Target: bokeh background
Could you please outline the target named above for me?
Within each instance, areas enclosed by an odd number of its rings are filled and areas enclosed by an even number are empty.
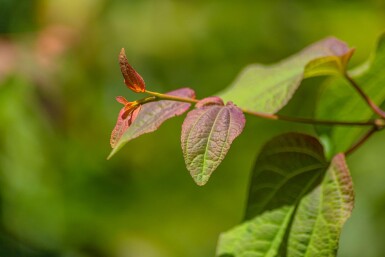
[[[274,135],[287,131],[314,132],[311,126],[268,121],[248,117],[246,130],[234,143],[228,155],[205,187],[196,186],[185,168],[180,146],[180,130],[183,116],[170,120],[154,133],[145,135],[129,143],[110,161],[105,160],[110,150],[109,137],[121,106],[114,99],[118,94],[133,100],[138,97],[124,87],[117,60],[118,52],[123,46],[130,62],[144,78],[150,90],[164,92],[187,86],[195,89],[199,98],[212,95],[229,85],[243,67],[251,63],[273,63],[326,36],[333,35],[357,48],[351,66],[364,62],[373,50],[378,35],[385,30],[385,2],[381,0],[270,1],[82,0],[0,0],[0,256],[46,257],[50,256],[87,257],[176,257],[214,256],[218,234],[237,224],[242,218],[250,171],[261,145]],[[349,159],[356,189],[356,208],[343,231],[339,257],[385,256],[385,145],[385,133],[377,135]],[[307,80],[283,112],[300,116],[311,116],[318,86],[324,78]]]

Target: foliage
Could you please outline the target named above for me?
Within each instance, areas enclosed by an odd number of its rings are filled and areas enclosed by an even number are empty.
[[[0,7],[0,256],[46,257],[50,256],[113,257],[179,257],[214,256],[218,235],[242,221],[251,171],[257,154],[266,142],[280,134],[293,131],[316,136],[315,126],[253,117],[245,113],[247,121],[241,135],[234,140],[227,155],[204,187],[197,187],[185,166],[179,133],[185,114],[163,123],[155,133],[147,133],[132,140],[107,162],[110,134],[122,105],[114,101],[115,96],[124,96],[130,103],[142,97],[128,90],[122,80],[116,58],[123,46],[130,62],[146,81],[147,90],[169,93],[180,87],[193,87],[198,100],[224,91],[246,64],[257,62],[269,67],[295,53],[300,53],[302,48],[329,35],[334,35],[356,49],[348,67],[362,63],[368,57],[385,25],[383,2],[376,0],[330,1],[208,1],[102,0],[88,1],[2,0]],[[383,144],[385,133],[375,133],[361,149],[346,158],[354,181],[355,209],[343,228],[338,253],[338,257],[383,257],[385,246],[381,240],[385,234],[385,204]],[[317,97],[320,87],[339,76],[305,79],[288,102],[275,116],[313,117],[314,109],[329,105],[322,99],[318,105]],[[358,129],[364,133],[368,127],[316,126],[329,160],[338,149],[328,137],[327,129],[349,131]],[[353,114],[367,108],[364,102],[345,118],[334,117],[337,120],[357,121]],[[345,104],[336,102],[336,106],[328,110],[330,114]],[[355,91],[347,101],[360,100]],[[347,83],[340,91],[354,91]],[[374,100],[377,93],[372,94],[362,87]],[[161,101],[147,102],[143,107]],[[348,73],[358,82],[354,73]]]
[[[237,136],[241,134],[245,124],[245,118],[241,110],[230,102],[224,105],[222,101],[208,102],[206,98],[196,104],[197,109],[189,112],[182,126],[181,139],[182,148],[187,168],[190,172],[193,178],[198,185],[204,185],[208,180],[211,174],[218,166],[224,158],[228,151],[232,142]]]
[[[294,257],[307,256],[336,256],[342,227],[352,212],[354,201],[354,195],[352,179],[345,160],[345,155],[350,154],[362,145],[373,133],[385,128],[385,114],[359,86],[346,70],[348,62],[354,51],[348,48],[346,44],[334,38],[328,38],[312,45],[301,52],[276,65],[266,67],[255,65],[246,68],[235,82],[228,89],[216,96],[197,100],[192,89],[182,89],[166,94],[145,90],[143,79],[128,63],[123,50],[120,56],[121,69],[127,85],[131,90],[150,94],[153,98],[148,97],[135,102],[147,107],[145,115],[135,114],[135,118],[124,114],[128,112],[134,113],[132,106],[136,106],[126,100],[122,102],[126,105],[119,113],[117,125],[112,134],[114,141],[112,155],[126,142],[142,134],[156,130],[163,121],[175,115],[180,115],[189,109],[191,103],[195,103],[195,108],[188,112],[182,127],[181,143],[186,165],[195,182],[201,186],[207,182],[211,174],[223,160],[228,151],[233,140],[241,134],[245,125],[244,113],[264,118],[332,126],[341,125],[368,126],[369,130],[361,139],[355,134],[345,134],[350,146],[342,152],[334,152],[329,163],[318,138],[298,133],[283,134],[269,141],[261,151],[255,164],[250,184],[249,195],[244,222],[220,236],[217,249],[217,257],[282,256]],[[364,121],[344,121],[338,120],[357,103],[352,101],[346,106],[338,108],[339,113],[319,108],[319,112],[325,119],[310,119],[277,115],[275,113],[287,104],[303,79],[322,75],[338,75],[348,81],[367,104],[373,115],[361,113],[352,117],[364,118]],[[385,78],[379,71],[384,65],[383,39],[385,35],[381,37],[373,64],[357,79],[374,92],[380,91]],[[339,144],[339,137],[329,128],[329,134],[320,134],[335,145]],[[321,105],[329,102],[342,103],[340,98],[327,96],[322,98]],[[222,98],[234,100],[239,107],[230,102],[225,105]],[[376,102],[385,97],[381,93],[376,96]],[[171,101],[181,102],[170,109]],[[127,83],[127,81],[138,81],[141,83]],[[380,116],[375,119],[369,119],[374,115]],[[342,86],[332,85],[338,89]],[[131,72],[126,72],[128,66]],[[147,101],[157,101],[148,104]],[[147,126],[153,127],[148,131]]]

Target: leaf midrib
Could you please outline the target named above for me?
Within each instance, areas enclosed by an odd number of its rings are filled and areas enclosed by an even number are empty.
[[[217,114],[217,115],[214,121],[210,131],[209,135],[207,139],[206,145],[204,153],[202,166],[201,170],[202,171],[197,174],[200,175],[204,175],[206,173],[206,169],[205,164],[206,166],[206,161],[209,145],[209,144],[211,140],[212,135],[216,124],[219,119],[220,115],[226,108],[221,108]]]

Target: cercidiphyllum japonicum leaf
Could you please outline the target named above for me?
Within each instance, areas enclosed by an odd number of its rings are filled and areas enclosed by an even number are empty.
[[[189,112],[182,126],[181,143],[186,166],[194,180],[200,186],[204,185],[208,180],[213,171],[217,168],[227,153],[233,140],[242,132],[245,124],[245,118],[242,111],[230,102],[224,106],[223,102],[212,99],[212,105],[204,99],[200,101],[205,104],[197,103],[198,108]]]
[[[313,256],[322,257],[327,257],[336,256],[337,252],[340,234],[344,224],[351,214],[354,204],[354,196],[353,185],[349,170],[346,164],[344,154],[338,154],[333,158],[331,163],[321,184],[308,194],[303,197],[296,211],[289,235],[287,253],[287,257],[309,257]]]
[[[285,106],[301,83],[302,79],[322,75],[328,75],[345,72],[347,63],[353,52],[345,43],[335,38],[326,38],[306,48],[300,52],[276,64],[270,65],[264,65],[256,64],[246,67],[229,87],[217,95],[226,101],[231,100],[240,107],[247,110],[265,113],[275,113]]]
[[[288,133],[276,137],[269,141],[263,148],[256,161],[251,180],[245,217],[246,221],[230,230],[221,234],[217,248],[217,256],[234,256],[238,257],[255,256],[276,256],[281,248],[296,206],[304,195],[316,187],[327,169],[328,165],[323,153],[323,148],[316,138],[311,136],[297,133]]]
[[[348,82],[343,77],[336,77],[331,79],[324,84],[317,103],[315,114],[316,119],[343,120],[367,120],[373,117],[373,112]],[[379,105],[385,104],[385,33],[379,39],[376,49],[370,60],[358,68],[349,73],[366,94],[376,103]],[[317,127],[317,132],[325,138],[328,138],[331,146],[331,150],[330,155],[347,150],[359,137],[367,128],[333,126],[331,127]]]
[[[177,116],[181,115],[189,109],[191,104],[187,103],[167,100],[159,100],[161,101],[152,102],[144,104],[141,109],[136,118],[131,125],[127,127],[125,131],[118,141],[108,157],[109,159],[129,141],[143,134],[152,132],[158,129],[161,124],[168,119]],[[188,88],[182,88],[167,93],[165,94],[176,96],[188,98],[195,98],[195,93],[192,89]]]

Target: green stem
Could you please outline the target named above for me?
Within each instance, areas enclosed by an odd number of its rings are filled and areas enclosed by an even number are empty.
[[[275,120],[279,120],[292,122],[308,124],[319,125],[331,125],[352,126],[371,126],[375,125],[375,120],[363,121],[340,121],[324,120],[320,120],[308,118],[296,117],[287,116],[275,114],[266,114],[244,110],[243,111],[243,112],[248,114],[267,119]]]
[[[293,117],[275,114],[269,114],[257,112],[250,111],[245,109],[241,109],[244,113],[258,117],[266,119],[275,120],[279,120],[293,122],[308,124],[319,125],[330,125],[353,126],[376,126],[376,120],[362,121],[341,121],[321,120],[317,120],[309,118]],[[158,98],[159,99],[168,100],[191,103],[197,103],[200,101],[197,99],[195,99],[175,96],[164,94],[159,93],[146,90],[145,93],[147,93]]]
[[[373,111],[375,113],[380,116],[380,117],[385,118],[385,112],[374,103],[369,97],[350,76],[346,73],[345,72],[344,76],[358,93],[364,100]]]
[[[175,96],[164,94],[159,93],[146,90],[145,93],[147,93],[153,96],[155,96],[160,99],[165,100],[169,100],[182,102],[193,103],[198,103],[199,101],[199,100],[191,98],[187,98]]]

